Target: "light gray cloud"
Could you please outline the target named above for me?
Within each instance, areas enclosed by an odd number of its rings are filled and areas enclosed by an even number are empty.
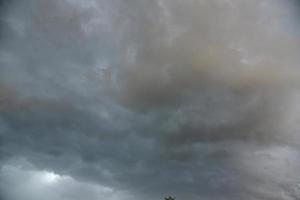
[[[65,199],[120,199],[120,198],[124,199],[133,198],[125,193],[121,191],[116,191],[111,188],[95,184],[87,183],[78,181],[68,176],[64,176],[56,174],[50,171],[41,171],[34,169],[30,169],[30,164],[26,164],[26,161],[22,161],[22,166],[6,165],[2,166],[0,175],[1,179],[0,183],[1,185],[1,192],[5,199],[23,199],[27,200],[38,199],[58,199],[56,200]]]
[[[150,1],[130,0],[126,1],[116,0],[29,0],[7,4],[6,11],[1,17],[0,79],[0,198],[5,200],[34,199],[106,199],[111,200],[142,199],[160,199],[165,195],[173,195],[180,199],[273,199],[293,200],[299,198],[299,119],[299,33],[294,22],[297,13],[293,6],[294,1],[266,0],[201,0],[197,1],[161,0]]]

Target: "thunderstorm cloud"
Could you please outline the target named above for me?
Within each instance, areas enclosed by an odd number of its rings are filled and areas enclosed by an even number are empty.
[[[79,0],[0,0],[0,200],[152,200],[171,195],[180,200],[295,200],[300,198],[300,31],[299,25],[300,3],[295,0]]]

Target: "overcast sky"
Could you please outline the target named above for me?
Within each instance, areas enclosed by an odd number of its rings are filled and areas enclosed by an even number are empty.
[[[178,200],[295,200],[300,198],[300,51],[299,6],[296,0],[25,0],[1,0],[0,8],[0,200],[159,200],[172,194]]]

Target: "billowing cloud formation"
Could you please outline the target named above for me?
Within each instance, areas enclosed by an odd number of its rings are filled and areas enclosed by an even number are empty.
[[[0,66],[0,199],[9,200],[32,199],[106,199],[110,200],[145,199],[160,199],[166,195],[173,195],[180,199],[251,200],[256,199],[291,200],[300,198],[299,175],[300,156],[299,145],[300,93],[299,56],[299,30],[297,22],[298,12],[295,1],[265,0],[188,0],[184,1],[174,0],[109,0],[29,0],[7,4],[1,17]]]

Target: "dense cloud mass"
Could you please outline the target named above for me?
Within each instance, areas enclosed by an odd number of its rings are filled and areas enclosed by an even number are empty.
[[[10,1],[0,1],[0,200],[115,200],[160,199],[171,194],[179,200],[187,199],[192,200],[295,200],[300,198],[300,104],[300,32],[298,19],[300,15],[298,2],[294,0],[94,0],[40,0]]]

